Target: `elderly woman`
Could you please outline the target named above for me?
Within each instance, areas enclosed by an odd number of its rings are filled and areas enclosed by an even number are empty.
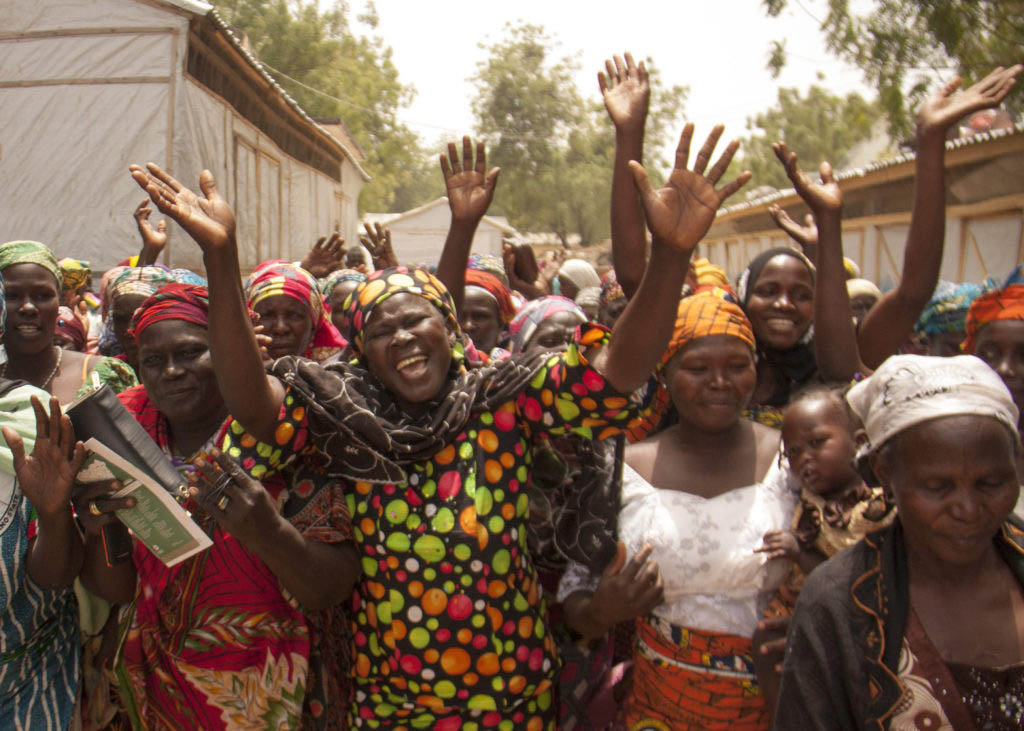
[[[80,681],[81,646],[76,598],[71,586],[82,565],[82,544],[69,504],[74,475],[85,457],[80,449],[69,459],[75,447],[69,421],[61,416],[58,402],[36,387],[0,378],[0,421],[5,443],[0,452],[0,608],[0,728],[71,728]],[[0,278],[0,335],[4,324],[3,283]],[[49,403],[50,416],[43,410],[42,403]],[[31,455],[26,459],[24,450],[34,448]]]
[[[679,414],[678,424],[627,448],[618,533],[632,559],[630,566],[589,585],[564,581],[560,594],[580,589],[565,599],[569,621],[591,637],[649,602],[660,567],[665,601],[637,621],[638,640],[632,692],[627,701],[627,728],[770,728],[771,720],[754,673],[751,641],[762,612],[787,570],[759,552],[765,532],[788,528],[797,497],[778,465],[778,432],[740,417],[755,389],[754,336],[742,309],[714,293],[701,293],[680,302],[673,336],[661,359],[659,409],[670,400]]]
[[[123,529],[109,514],[126,503],[109,497],[107,484],[94,485],[75,500],[87,532],[84,582],[110,601],[135,604],[122,650],[124,686],[135,721],[147,727],[179,726],[214,729],[254,723],[310,727],[341,723],[341,710],[333,701],[348,694],[345,652],[346,621],[334,608],[351,593],[356,556],[347,541],[352,531],[338,481],[329,480],[301,459],[281,477],[258,483],[239,474],[240,493],[211,505],[201,497],[181,498],[213,540],[211,549],[169,568],[136,541],[130,562],[108,568],[96,533],[103,524]],[[241,432],[229,415],[214,375],[208,347],[208,301],[204,287],[172,283],[145,300],[133,316],[130,334],[137,339],[142,385],[120,394],[122,401],[184,475],[195,475],[196,466],[207,466],[226,434]],[[254,450],[265,448],[247,440]]]
[[[288,262],[273,260],[259,265],[246,281],[245,292],[248,304],[259,316],[265,333],[270,339],[267,349],[270,357],[276,358],[288,355],[300,355],[319,361],[336,356],[344,349],[346,343],[325,313],[322,294],[315,278],[304,269]]]
[[[106,383],[118,392],[137,383],[132,369],[116,359],[89,355],[72,350],[66,350],[54,344],[54,334],[59,312],[62,281],[61,271],[51,251],[44,244],[28,241],[16,241],[0,245],[0,271],[5,279],[7,318],[4,346],[9,360],[0,367],[0,377],[25,381],[53,395],[66,404]]]
[[[1006,387],[995,373],[973,356],[942,358],[906,355],[889,358],[870,378],[854,386],[846,397],[851,408],[865,425],[870,465],[883,485],[894,493],[899,515],[889,529],[871,534],[814,571],[805,584],[790,627],[776,721],[779,728],[819,729],[906,728],[1020,728],[1024,721],[1024,634],[1013,629],[1024,626],[1024,531],[1007,520],[1020,492],[1014,458],[1019,450],[1018,411]]]
[[[682,135],[669,187],[655,193],[640,165],[633,168],[654,236],[650,266],[635,297],[609,340],[605,331],[588,327],[566,351],[511,359],[467,372],[464,339],[444,286],[424,270],[397,268],[376,272],[351,296],[352,345],[360,361],[323,367],[297,358],[282,358],[265,374],[251,333],[243,324],[233,217],[207,171],[200,176],[204,197],[196,197],[154,165],[131,172],[162,210],[176,218],[202,246],[211,285],[211,322],[214,359],[229,407],[257,438],[275,440],[284,457],[309,443],[327,460],[326,469],[346,477],[363,574],[357,590],[355,695],[348,720],[356,726],[460,728],[469,723],[513,725],[520,728],[553,727],[551,688],[558,665],[526,540],[527,494],[534,435],[574,432],[594,438],[611,436],[635,413],[627,396],[648,377],[671,329],[672,306],[660,293],[680,290],[691,253],[723,200],[749,178],[749,173],[719,190],[714,189],[737,146],[734,142],[705,178],[704,172],[722,128],[717,127],[697,157],[696,172],[686,169],[692,125]],[[468,162],[459,170],[467,185],[485,188],[485,173]]]

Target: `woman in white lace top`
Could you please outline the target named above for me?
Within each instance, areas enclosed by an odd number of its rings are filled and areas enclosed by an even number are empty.
[[[633,686],[627,705],[627,728],[770,728],[771,720],[755,677],[751,653],[751,638],[765,605],[786,574],[784,562],[769,562],[759,549],[766,531],[785,529],[790,524],[797,494],[778,464],[778,432],[740,417],[756,384],[751,327],[739,307],[713,292],[684,299],[680,304],[674,337],[663,359],[662,385],[679,414],[679,423],[627,449],[619,530],[621,540],[635,560],[648,552],[659,567],[664,599],[652,612],[638,618]],[[570,620],[577,618],[579,631],[595,631],[593,617],[601,615],[597,602],[606,601],[608,573],[597,582],[581,571],[570,570],[560,589]],[[653,572],[640,572],[631,591],[641,591]],[[619,603],[629,605],[628,591]]]

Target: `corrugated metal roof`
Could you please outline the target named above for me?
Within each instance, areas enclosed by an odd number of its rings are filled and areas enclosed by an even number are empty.
[[[165,4],[175,7],[197,16],[209,18],[225,35],[231,44],[250,65],[285,101],[305,122],[322,132],[325,138],[337,147],[354,166],[365,182],[372,178],[365,170],[350,149],[333,135],[314,121],[308,114],[280,85],[260,62],[256,56],[243,47],[239,39],[213,6],[199,0],[159,0]]]
[[[1024,123],[1018,123],[1011,129],[1005,129],[983,132],[967,137],[953,139],[946,142],[946,150],[950,151],[976,145],[993,140],[1024,133]],[[916,159],[916,153],[911,152],[871,163],[863,167],[854,168],[837,173],[835,177],[840,182],[861,177],[868,174],[896,166]],[[797,195],[794,188],[786,188],[754,199],[729,206],[718,211],[718,216],[724,215],[758,207],[780,199]]]

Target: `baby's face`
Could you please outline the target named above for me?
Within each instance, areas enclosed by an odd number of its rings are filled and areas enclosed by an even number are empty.
[[[818,495],[828,495],[849,485],[858,476],[852,464],[857,446],[847,418],[840,405],[829,397],[804,399],[787,408],[782,427],[782,436],[785,453],[791,469],[799,479],[802,487]]]

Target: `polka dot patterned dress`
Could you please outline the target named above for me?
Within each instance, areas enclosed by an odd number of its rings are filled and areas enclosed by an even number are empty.
[[[347,483],[347,499],[364,573],[353,599],[355,694],[349,719],[353,727],[391,729],[554,729],[553,687],[558,668],[557,652],[547,626],[536,573],[527,549],[526,530],[529,508],[526,489],[534,440],[540,433],[555,436],[572,432],[593,439],[614,435],[640,414],[637,406],[607,384],[604,378],[584,362],[575,343],[565,353],[553,354],[521,393],[496,408],[472,415],[456,438],[427,460],[404,465],[408,479],[400,484]],[[277,431],[281,458],[302,449],[314,429],[300,392],[288,390]],[[237,446],[234,453],[248,468],[263,472],[268,455],[244,454]],[[608,336],[602,328],[586,329],[578,341],[586,347],[601,344]]]

